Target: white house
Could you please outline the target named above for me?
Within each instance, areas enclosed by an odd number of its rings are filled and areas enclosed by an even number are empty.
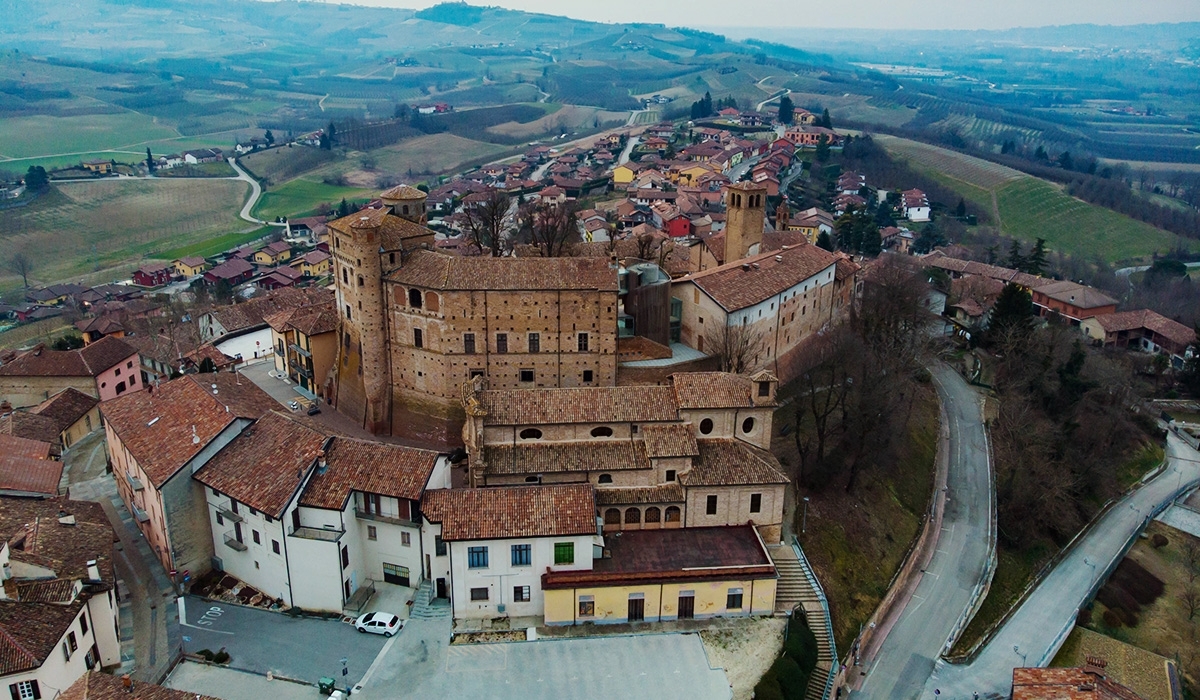
[[[924,222],[930,220],[931,212],[931,208],[927,197],[924,192],[918,189],[913,189],[902,192],[902,197],[903,209],[905,217],[914,222]]]

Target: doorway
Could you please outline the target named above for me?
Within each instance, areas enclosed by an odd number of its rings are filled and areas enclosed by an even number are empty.
[[[409,587],[410,585],[410,573],[408,568],[384,562],[382,565],[384,582]]]
[[[694,595],[680,595],[678,602],[678,619],[694,619]]]
[[[644,620],[644,598],[631,598],[628,602],[628,622],[638,622]]]
[[[436,597],[443,599],[447,598],[446,578],[438,578],[436,581]]]

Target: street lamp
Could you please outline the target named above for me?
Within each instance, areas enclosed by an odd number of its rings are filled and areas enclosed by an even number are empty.
[[[806,533],[806,525],[807,509],[810,498],[808,497],[803,497],[803,503],[804,503],[802,519],[802,534]]]

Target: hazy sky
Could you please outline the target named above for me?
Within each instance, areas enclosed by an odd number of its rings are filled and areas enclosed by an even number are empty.
[[[510,8],[606,22],[651,22],[677,26],[749,26],[869,28],[990,29],[1082,23],[1117,24],[1200,21],[1200,0],[857,0],[843,3],[817,2],[810,0],[539,0],[468,0],[471,4],[504,6]],[[421,8],[436,4],[438,0],[355,0],[353,4]]]

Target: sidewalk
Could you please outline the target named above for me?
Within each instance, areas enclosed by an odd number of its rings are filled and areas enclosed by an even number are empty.
[[[122,650],[122,662],[119,673],[131,673],[136,680],[158,683],[166,676],[174,657],[182,645],[175,592],[167,574],[138,529],[119,496],[113,478],[107,475],[92,480],[71,484],[70,495],[73,499],[99,502],[106,513],[118,537],[114,559],[121,599],[120,618]]]

